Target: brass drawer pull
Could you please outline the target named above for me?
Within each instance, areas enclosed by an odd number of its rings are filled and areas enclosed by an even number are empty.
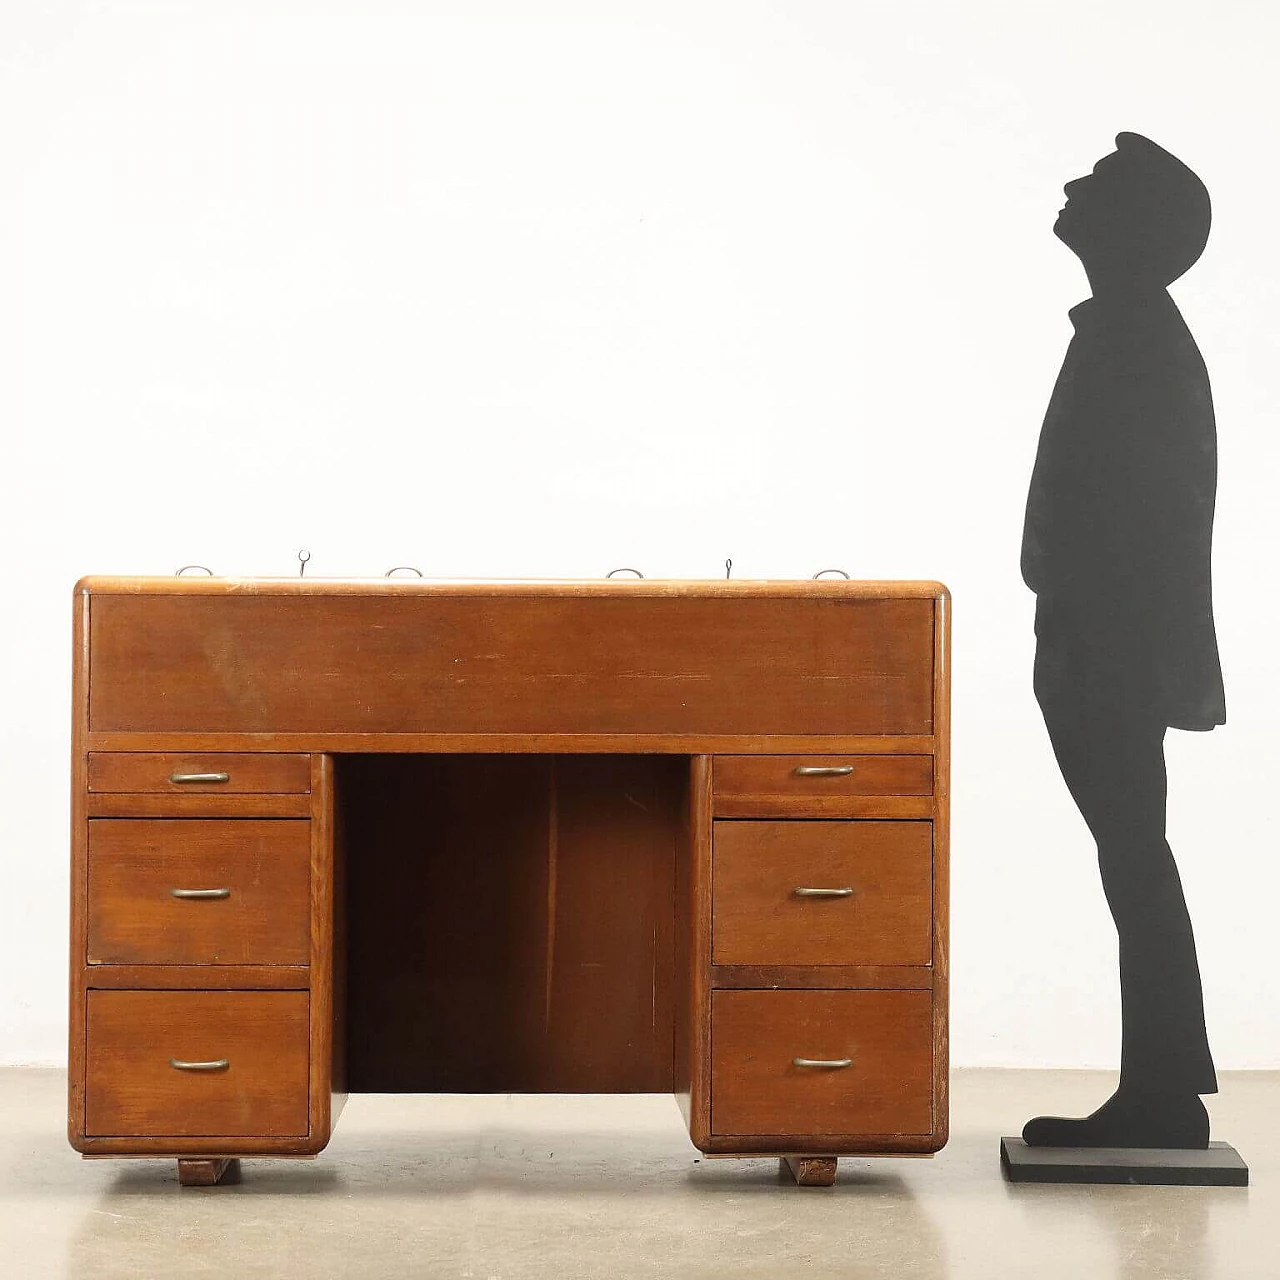
[[[797,1057],[792,1060],[793,1065],[797,1067],[827,1069],[843,1069],[852,1065],[852,1058],[848,1057],[832,1060],[826,1060],[810,1059]]]
[[[169,781],[174,784],[211,783],[227,783],[231,780],[229,773],[175,773],[170,774]]]
[[[796,776],[808,777],[847,776],[853,773],[853,765],[833,766],[802,766],[795,766],[793,771]]]
[[[170,1058],[169,1063],[172,1068],[183,1071],[202,1072],[209,1072],[225,1070],[229,1068],[229,1060],[225,1058],[211,1061],[184,1061]]]
[[[816,898],[845,898],[853,895],[855,890],[851,887],[796,887],[793,891],[794,896]]]
[[[230,888],[190,889],[173,888],[169,891],[174,898],[188,900],[207,900],[226,899],[230,897],[231,892]]]

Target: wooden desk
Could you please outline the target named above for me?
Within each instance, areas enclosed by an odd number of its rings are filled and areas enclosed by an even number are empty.
[[[235,1156],[312,1155],[325,1147],[347,1091],[673,1092],[699,1150],[713,1156],[783,1155],[800,1181],[830,1181],[840,1154],[933,1153],[947,1136],[948,594],[936,583],[634,581],[441,585],[427,582],[85,578],[75,591],[69,1138],[85,1156],[176,1156],[184,1182],[213,1181]]]

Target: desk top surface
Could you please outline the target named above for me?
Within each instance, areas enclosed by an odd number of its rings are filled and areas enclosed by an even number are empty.
[[[738,598],[948,599],[948,589],[937,581],[813,579],[510,579],[390,577],[376,578],[164,576],[123,576],[89,575],[76,583],[75,594],[110,595],[368,595],[435,595],[535,597],[578,596]]]

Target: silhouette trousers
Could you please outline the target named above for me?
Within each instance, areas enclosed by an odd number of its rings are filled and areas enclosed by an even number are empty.
[[[1122,1022],[1121,1089],[1204,1094],[1218,1091],[1205,1027],[1202,988],[1193,934],[1178,870],[1166,837],[1166,772],[1164,752],[1165,722],[1144,684],[1141,662],[1126,663],[1110,646],[1090,645],[1069,629],[1037,622],[1035,691],[1062,776],[1097,845],[1102,884],[1118,934]]]

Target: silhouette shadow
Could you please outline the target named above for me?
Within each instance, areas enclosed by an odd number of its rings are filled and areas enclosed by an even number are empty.
[[[1054,231],[1084,265],[1093,296],[1069,313],[1075,330],[1044,419],[1028,500],[1022,552],[1022,577],[1037,597],[1034,689],[1063,778],[1096,843],[1103,888],[1117,929],[1122,1007],[1121,1077],[1114,1096],[1086,1120],[1036,1118],[1023,1131],[1030,1145],[1205,1148],[1209,1120],[1199,1096],[1217,1091],[1216,1077],[1205,1030],[1201,981],[1191,925],[1176,864],[1166,838],[1166,729],[1209,730],[1225,721],[1224,694],[1212,613],[1210,554],[1216,483],[1215,420],[1206,365],[1166,287],[1194,264],[1205,247],[1211,220],[1209,193],[1192,170],[1140,134],[1122,133],[1091,174],[1069,183]]]

